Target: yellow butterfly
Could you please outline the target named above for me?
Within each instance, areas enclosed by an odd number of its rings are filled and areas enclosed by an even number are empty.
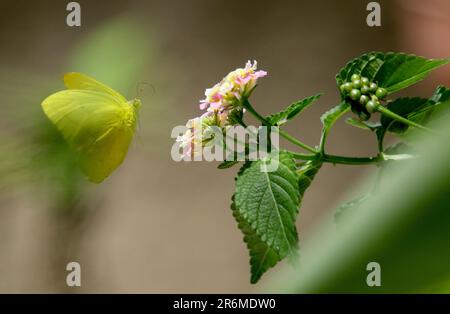
[[[100,183],[107,177],[123,162],[135,132],[138,110],[141,104],[139,99],[128,101],[121,95],[109,87],[84,74],[78,73],[68,73],[63,76],[67,90],[56,92],[45,99],[42,103],[42,107],[46,115],[62,134],[65,139],[78,155],[81,169],[92,182]]]

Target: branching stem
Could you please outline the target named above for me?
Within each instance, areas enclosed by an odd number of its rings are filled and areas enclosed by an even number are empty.
[[[279,134],[284,138],[295,145],[300,147],[312,153],[316,154],[317,152],[318,151],[314,148],[308,145],[297,139],[285,131],[280,128],[279,129]],[[243,107],[257,119],[264,125],[267,126],[271,126],[271,125],[267,119],[266,119],[257,112],[249,102],[248,99],[244,99],[243,103]]]

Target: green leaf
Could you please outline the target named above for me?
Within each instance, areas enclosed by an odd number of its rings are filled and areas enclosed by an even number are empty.
[[[428,59],[418,56],[401,53],[392,53],[370,52],[359,57],[351,61],[337,74],[336,79],[338,86],[350,80],[351,75],[355,74],[359,74],[366,77],[370,80],[387,89],[388,93],[393,93],[414,84],[423,79],[433,70],[450,62],[450,59]]]
[[[418,98],[399,98],[387,104],[387,108],[393,112],[419,124],[426,125],[432,121],[445,118],[450,112],[450,89],[440,85],[430,99]],[[379,142],[381,144],[387,131],[404,136],[409,129],[407,125],[382,115],[380,120],[381,124],[376,130],[377,136]]]
[[[325,131],[329,131],[329,130],[340,117],[348,111],[349,107],[348,103],[343,102],[328,111],[323,114],[320,119],[323,125],[323,127]]]
[[[431,98],[430,99],[436,102],[449,102],[450,100],[450,89],[444,86],[438,86],[435,92]]]
[[[227,169],[232,167],[238,163],[240,162],[236,160],[231,160],[233,161],[224,161],[220,164],[219,164],[217,168],[220,169]]]
[[[303,99],[293,103],[283,110],[277,113],[271,115],[266,118],[270,123],[272,125],[276,125],[280,126],[288,121],[292,119],[315,101],[319,99],[323,95],[320,93]]]
[[[383,53],[377,52],[370,52],[352,60],[353,61],[348,62],[346,66],[340,70],[338,74],[336,75],[336,79],[338,86],[346,82],[351,81],[350,77],[354,74],[358,74],[366,77],[372,81],[376,75],[377,71],[383,62]]]
[[[300,200],[303,200],[304,194],[306,190],[311,184],[316,175],[320,169],[322,165],[322,162],[318,160],[311,160],[304,163],[297,172],[299,176],[299,186]]]
[[[418,123],[422,123],[422,121],[416,117],[416,119],[410,119],[415,115],[413,114],[419,115],[419,113],[424,112],[430,108],[435,105],[435,102],[427,99],[421,98],[410,98],[407,97],[403,98],[399,98],[388,104],[386,108],[393,112],[408,119],[414,120]],[[378,144],[380,151],[382,151],[383,143],[385,136],[388,131],[394,133],[398,135],[404,135],[409,128],[409,126],[403,123],[394,120],[381,114],[380,122],[380,126],[375,130],[376,132]]]
[[[423,117],[423,113],[430,108],[435,105],[435,102],[428,99],[416,97],[414,98],[405,97],[403,98],[399,98],[387,104],[387,109],[399,115],[408,119],[414,120],[415,122],[420,123],[421,119],[418,117]],[[380,120],[382,128],[391,132],[396,133],[403,133],[408,129],[408,125],[394,120],[386,116],[382,115]],[[417,119],[412,119],[415,117]]]
[[[236,208],[234,200],[235,196],[233,194],[231,207],[234,217],[238,224],[238,228],[244,233],[244,241],[247,245],[250,257],[251,273],[251,278],[250,280],[252,284],[257,282],[265,272],[281,260],[281,259],[277,252],[266,244],[249,224],[242,216]]]
[[[321,150],[323,153],[325,144],[329,131],[336,121],[350,109],[350,105],[346,102],[343,102],[328,111],[323,114],[320,119],[323,125],[321,141]]]
[[[263,172],[261,168],[265,164],[272,162],[277,162],[275,157],[267,160],[259,160],[254,162],[238,176],[236,184],[236,206],[243,218],[247,220],[256,231],[267,244],[275,249],[282,257],[296,253],[298,240],[295,225],[295,217],[298,211],[299,200],[298,183],[298,177],[295,167],[295,162],[291,155],[285,152],[279,152],[278,169],[271,172]]]
[[[427,117],[428,118],[426,122],[430,122],[436,120],[443,120],[444,118],[448,118],[448,114],[450,113],[450,89],[444,86],[439,86],[433,95],[430,99],[436,103]]]
[[[250,259],[251,275],[250,282],[253,284],[257,282],[266,271],[275,265],[281,259],[277,252],[266,244],[251,226],[243,217],[237,209],[235,202],[235,194],[233,194],[231,207],[233,215],[237,222],[239,229],[244,233],[244,241],[247,245],[249,251]],[[235,180],[248,168],[252,165],[252,161],[246,161],[239,171]]]
[[[261,160],[246,163],[242,168],[237,177],[233,211],[242,231],[246,234],[251,257],[252,282],[256,282],[265,271],[274,264],[275,258],[274,251],[280,260],[288,256],[295,257],[298,251],[298,238],[295,223],[300,201],[299,188],[299,177],[296,172],[295,161],[288,152],[279,152],[277,170],[270,172],[263,172],[261,167],[270,162],[277,162],[276,157],[266,160]],[[256,253],[266,246],[269,250],[270,257],[267,261],[263,260],[264,254]]]
[[[403,54],[404,53],[389,53],[384,56],[384,61],[378,70],[374,79],[380,87],[386,88],[389,93],[392,93],[398,91],[416,83],[423,79],[433,70],[450,62],[450,59],[427,59],[419,56]]]
[[[343,83],[351,81],[352,74],[358,74],[366,77],[371,81],[377,83],[380,87],[384,87],[390,94],[407,87],[425,78],[427,74],[438,67],[448,63],[450,59],[426,59],[422,57],[400,53],[392,53],[370,52],[363,55],[351,61],[343,68],[339,72],[336,76],[336,81],[339,87]],[[362,106],[359,103],[352,100],[341,92],[341,99],[350,104],[352,111],[356,114],[363,120],[368,120],[371,114]]]
[[[231,207],[239,228],[244,234],[244,238],[250,253],[251,275],[251,283],[256,283],[267,270],[286,257],[296,257],[298,248],[298,240],[295,225],[295,218],[298,212],[298,208],[306,190],[309,186],[322,165],[321,161],[315,160],[307,161],[296,171],[295,161],[289,153],[280,151],[279,160],[279,167],[276,171],[267,173],[261,172],[260,167],[263,161],[246,162],[237,175],[237,186]]]

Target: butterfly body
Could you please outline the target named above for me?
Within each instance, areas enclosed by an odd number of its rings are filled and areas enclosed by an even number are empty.
[[[64,77],[64,83],[68,89],[52,94],[42,102],[42,107],[45,113],[58,129],[71,147],[78,155],[81,170],[86,174],[90,181],[97,183],[101,182],[108,176],[123,162],[135,132],[138,110],[141,104],[140,100],[136,99],[129,101],[109,87],[81,73],[67,73]]]

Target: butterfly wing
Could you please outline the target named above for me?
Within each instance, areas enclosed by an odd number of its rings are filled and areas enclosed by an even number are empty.
[[[114,97],[108,94],[91,89],[78,90],[72,89],[55,93],[44,100],[42,104],[43,109],[47,116],[56,126],[69,144],[79,155],[80,167],[92,182],[100,183],[108,176],[121,164],[125,157],[134,134],[135,129],[136,115],[134,107],[125,102],[120,102]]]
[[[79,90],[87,90],[96,91],[101,93],[105,93],[111,96],[116,99],[120,103],[124,103],[128,101],[120,94],[115,91],[111,88],[104,84],[84,74],[76,72],[71,72],[64,75],[64,83],[68,89]]]

